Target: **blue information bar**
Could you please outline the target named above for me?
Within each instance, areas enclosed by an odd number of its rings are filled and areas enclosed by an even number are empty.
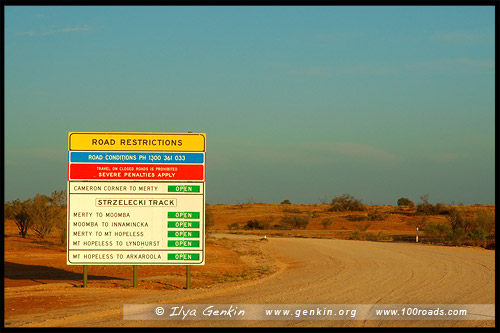
[[[172,164],[200,164],[204,163],[204,153],[183,153],[143,152],[91,152],[69,151],[69,162],[80,163],[159,163],[163,164],[167,163]]]

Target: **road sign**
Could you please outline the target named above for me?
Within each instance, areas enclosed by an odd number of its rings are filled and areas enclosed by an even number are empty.
[[[205,221],[205,134],[195,133],[112,133],[70,132],[68,142],[68,186],[67,265],[97,264],[102,265],[159,265],[163,264],[204,265]],[[183,146],[187,151],[177,150]],[[102,150],[103,145],[109,150]]]
[[[141,133],[119,132],[110,133],[100,132],[70,132],[68,138],[68,146],[70,151],[173,151],[196,152],[206,152],[205,133]]]

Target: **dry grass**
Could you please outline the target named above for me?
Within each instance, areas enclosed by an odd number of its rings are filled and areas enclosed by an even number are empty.
[[[253,203],[249,204],[229,205],[207,205],[206,209],[214,219],[214,224],[207,232],[225,232],[274,236],[295,237],[330,238],[349,239],[354,231],[361,231],[369,221],[369,227],[363,231],[375,236],[380,236],[380,240],[414,239],[416,235],[416,229],[410,223],[419,220],[423,217],[414,214],[417,209],[401,209],[396,206],[382,206],[378,205],[368,206],[366,211],[358,212],[332,212],[327,210],[331,205],[323,204],[274,204]],[[242,230],[249,220],[271,221],[271,225],[278,225],[284,215],[307,215],[311,218],[306,230],[281,230],[274,228],[267,230]],[[465,208],[471,211],[486,210],[495,212],[495,205],[475,205],[471,206],[452,206],[459,208]],[[445,215],[431,215],[427,217],[428,223],[449,223]],[[362,220],[375,210],[384,216],[384,220],[378,221]],[[324,218],[328,218],[333,222],[325,228],[321,222]],[[418,235],[421,239],[425,238],[422,232]],[[357,216],[361,217],[359,221],[355,221]],[[237,224],[238,228],[233,227]]]

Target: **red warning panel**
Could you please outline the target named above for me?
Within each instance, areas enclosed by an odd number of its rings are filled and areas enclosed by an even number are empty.
[[[205,181],[205,172],[204,165],[164,164],[159,165],[145,164],[119,164],[71,163],[69,166],[69,180],[196,180]]]

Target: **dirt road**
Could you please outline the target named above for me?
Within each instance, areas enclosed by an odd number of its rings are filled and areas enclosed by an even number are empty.
[[[475,248],[463,248],[394,243],[338,240],[328,239],[272,238],[261,243],[263,251],[274,258],[280,269],[276,273],[261,280],[240,282],[213,288],[167,291],[124,290],[77,288],[67,284],[57,284],[28,287],[23,289],[9,288],[5,291],[6,301],[10,297],[22,297],[22,292],[36,291],[54,296],[54,302],[63,297],[73,297],[81,302],[71,308],[57,307],[49,313],[38,312],[18,314],[9,318],[11,326],[48,327],[82,327],[121,326],[125,327],[236,326],[459,326],[494,326],[494,321],[451,320],[412,320],[298,320],[252,321],[210,320],[206,321],[158,320],[123,320],[123,304],[349,304],[495,304],[495,278],[494,251]],[[232,237],[253,237],[232,235]]]

